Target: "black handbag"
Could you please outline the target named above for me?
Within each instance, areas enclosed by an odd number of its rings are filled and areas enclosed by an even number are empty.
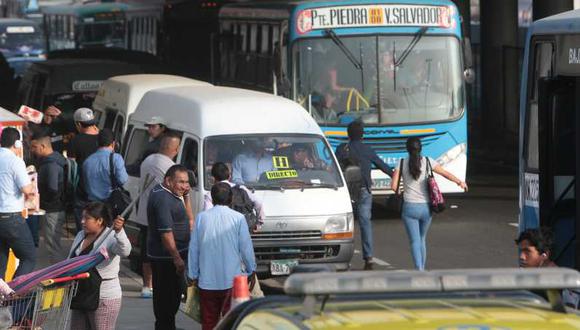
[[[88,271],[90,277],[79,281],[76,293],[72,299],[70,308],[73,310],[86,311],[95,311],[98,307],[100,299],[100,289],[102,278],[95,266]],[[104,229],[91,244],[82,251],[79,255],[85,255],[92,251],[95,243],[106,229]],[[72,251],[69,257],[70,258],[74,256],[75,252],[83,241],[82,239]],[[99,243],[99,247],[104,241],[112,230],[109,230],[103,239]]]
[[[131,197],[129,192],[123,188],[123,186],[117,182],[115,175],[114,165],[113,161],[114,153],[111,153],[109,158],[110,172],[110,176],[112,191],[107,201],[107,202],[111,209],[113,218],[115,218],[123,212],[131,203]]]
[[[394,208],[397,213],[401,214],[402,212],[404,200],[403,193],[401,185],[403,173],[402,174],[403,170],[404,159],[402,157],[400,161],[399,172],[399,176],[394,196],[393,197]]]

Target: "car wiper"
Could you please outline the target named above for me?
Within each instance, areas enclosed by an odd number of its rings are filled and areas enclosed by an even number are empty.
[[[339,48],[341,50],[354,66],[354,67],[362,72],[363,68],[362,63],[358,61],[352,52],[346,47],[342,41],[335,32],[331,29],[326,29],[325,32],[331,39]]]
[[[422,27],[414,36],[414,37],[406,48],[401,55],[401,56],[398,61],[395,62],[395,68],[396,68],[403,64],[403,63],[413,49],[427,31],[429,27]]]
[[[338,186],[336,184],[322,183],[311,183],[312,187],[321,188],[331,188],[335,190],[338,190]]]

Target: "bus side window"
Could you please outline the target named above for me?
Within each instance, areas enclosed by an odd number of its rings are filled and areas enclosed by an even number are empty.
[[[528,104],[530,108],[526,122],[526,137],[528,141],[525,154],[527,169],[538,171],[539,167],[538,120],[538,82],[541,78],[552,77],[553,55],[553,44],[545,42],[536,44],[534,51],[533,77],[529,77],[528,81],[532,84],[528,94],[529,98]]]

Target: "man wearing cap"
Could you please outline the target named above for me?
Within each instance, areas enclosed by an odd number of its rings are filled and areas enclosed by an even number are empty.
[[[82,175],[85,185],[88,201],[92,202],[97,201],[105,202],[110,197],[112,190],[110,160],[111,155],[113,154],[112,159],[114,173],[116,181],[123,186],[128,180],[128,175],[125,168],[124,160],[120,154],[114,153],[115,147],[114,135],[110,129],[105,128],[98,134],[98,141],[99,149],[87,158],[83,164]]]
[[[79,133],[72,139],[68,147],[67,152],[68,157],[75,159],[79,167],[81,167],[84,161],[93,153],[98,149],[98,138],[99,130],[96,125],[96,121],[92,110],[88,108],[79,108],[74,113],[73,117],[76,129]]]
[[[78,171],[82,174],[82,166],[85,160],[98,149],[98,137],[99,131],[96,125],[96,121],[92,110],[88,108],[78,108],[73,115],[75,126],[78,132],[68,145],[67,152],[68,157],[75,160],[78,165]],[[81,174],[79,185],[77,189],[74,212],[77,232],[82,229],[82,225],[81,221],[82,215],[82,211],[88,199],[86,192],[84,179]]]
[[[148,129],[148,133],[150,137],[150,140],[144,152],[142,159],[146,159],[150,155],[158,152],[160,147],[162,135],[167,131],[167,123],[164,118],[158,116],[154,116],[145,124]]]

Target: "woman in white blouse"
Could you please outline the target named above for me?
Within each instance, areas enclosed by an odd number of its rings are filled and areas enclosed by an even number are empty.
[[[110,211],[104,203],[95,202],[89,204],[84,208],[82,218],[82,229],[76,236],[69,253],[70,257],[94,253],[102,248],[106,248],[109,259],[102,262],[96,268],[102,279],[100,290],[100,296],[98,308],[94,311],[85,311],[73,310],[71,318],[71,329],[80,330],[102,330],[115,329],[117,319],[121,306],[122,292],[119,280],[120,258],[129,256],[131,249],[131,245],[123,228],[124,219],[118,217],[112,221]],[[113,230],[108,230],[110,225]]]

